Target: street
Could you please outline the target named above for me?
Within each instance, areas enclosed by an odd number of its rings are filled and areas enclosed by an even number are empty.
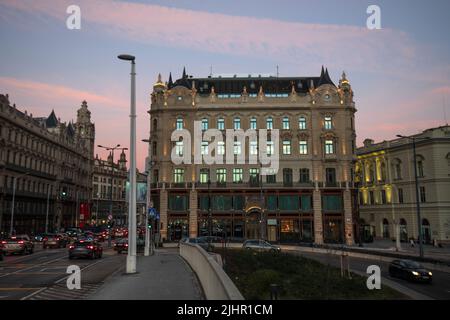
[[[26,299],[37,300],[44,299],[48,300],[57,299],[82,299],[97,289],[107,277],[124,266],[126,255],[119,255],[111,249],[107,249],[107,243],[103,244],[104,249],[103,258],[94,260],[82,259],[68,260],[68,248],[54,249],[47,249],[43,250],[40,244],[36,244],[35,249],[35,253],[23,256],[19,255],[7,256],[0,263],[0,300],[13,300]],[[70,275],[66,273],[68,265],[76,265],[80,267],[81,273],[81,289],[69,290],[66,285],[66,278]]]
[[[447,300],[450,299],[450,274],[443,272],[433,270],[433,280],[432,284],[413,283],[402,279],[395,278],[391,278],[388,271],[389,263],[374,259],[365,259],[352,257],[348,257],[351,270],[355,270],[366,273],[367,267],[371,265],[377,265],[380,267],[382,276],[387,278],[409,288],[434,299],[443,299]],[[313,259],[325,264],[329,264],[336,267],[340,267],[340,256],[332,254],[312,253],[308,253],[296,251],[289,251],[290,253]]]

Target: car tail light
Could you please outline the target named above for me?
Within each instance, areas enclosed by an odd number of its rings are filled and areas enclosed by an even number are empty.
[[[48,238],[46,236],[44,239],[43,237],[43,241],[48,241]]]
[[[70,249],[74,249],[74,245],[70,245],[69,248]]]
[[[24,242],[25,241],[22,240],[18,241],[19,244],[23,244]]]
[[[58,237],[57,236],[56,241],[59,241],[61,239]]]
[[[125,244],[125,247],[128,247],[128,244]]]
[[[1,241],[2,244],[7,244],[7,241]]]
[[[87,248],[92,250],[93,248],[94,250],[94,246],[90,245],[91,246],[87,246]]]

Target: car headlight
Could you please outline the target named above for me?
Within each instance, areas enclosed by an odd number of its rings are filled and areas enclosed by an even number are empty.
[[[420,274],[418,272],[414,271],[412,271],[413,276],[414,275],[417,276]]]
[[[432,272],[428,272],[429,275],[432,276]]]

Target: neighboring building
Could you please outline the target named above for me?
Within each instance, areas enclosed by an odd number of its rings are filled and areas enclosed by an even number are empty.
[[[151,168],[151,198],[160,215],[159,227],[162,239],[177,240],[184,236],[196,236],[211,233],[239,239],[264,237],[271,241],[312,241],[316,243],[344,241],[349,244],[354,242],[356,191],[352,182],[353,167],[356,160],[354,115],[356,111],[351,86],[344,73],[337,88],[330,78],[328,72],[322,68],[321,76],[317,77],[305,77],[245,76],[194,78],[183,71],[183,76],[174,83],[170,74],[168,83],[163,83],[160,75],[151,95],[149,161],[153,161]],[[223,132],[227,129],[280,129],[280,163],[278,173],[259,177],[260,163],[256,164],[187,164],[175,165],[171,159],[172,148],[181,155],[190,148],[170,141],[173,130],[187,129],[193,136],[194,120],[201,121],[202,129],[217,128]],[[238,155],[243,152],[248,155],[258,151],[258,145],[239,145],[235,143],[234,153]],[[268,143],[269,152],[274,149],[273,141]],[[211,206],[211,219],[208,213]],[[202,148],[208,149],[207,143]]]
[[[147,206],[147,187],[148,182],[146,173],[142,173],[137,170],[136,173],[137,188],[136,189],[137,194],[136,195],[136,212],[137,216],[136,219],[138,226],[145,226],[145,222]]]
[[[128,172],[126,166],[126,156],[123,150],[117,163],[113,163],[113,158],[111,152],[106,160],[99,159],[97,154],[94,163],[93,184],[92,197],[93,201],[92,208],[91,223],[99,225],[106,224],[112,208],[112,216],[116,225],[125,225],[128,213],[126,195],[126,188],[128,176]]]
[[[373,140],[366,139],[363,147],[357,149],[358,161],[356,168],[356,178],[360,185],[359,199],[361,223],[370,226],[372,234],[377,238],[394,239],[399,232],[401,241],[406,241],[411,238],[418,239],[418,222],[417,218],[415,177],[413,161],[413,147],[411,139],[402,138],[392,140],[374,144]],[[446,126],[428,129],[419,134],[413,136],[416,140],[417,167],[423,236],[425,241],[430,242],[436,240],[450,242],[450,126]]]
[[[48,225],[49,231],[78,224],[79,213],[89,215],[89,204],[92,191],[92,179],[95,130],[86,101],[82,102],[81,108],[77,112],[77,122],[62,123],[52,111],[48,117],[37,118],[25,111],[19,111],[15,105],[10,105],[8,95],[0,95],[0,229],[5,232],[9,232],[12,207],[13,190],[15,185],[14,218],[14,229],[19,233],[41,232],[45,231],[46,217],[48,208]]]

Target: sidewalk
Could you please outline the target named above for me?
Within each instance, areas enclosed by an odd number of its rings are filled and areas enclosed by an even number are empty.
[[[203,299],[203,293],[200,285],[194,273],[183,259],[179,256],[178,251],[174,250],[158,249],[154,255],[146,257],[142,256],[137,256],[137,273],[128,275],[124,273],[123,269],[108,279],[104,285],[95,293],[87,298],[90,300],[199,300]]]

